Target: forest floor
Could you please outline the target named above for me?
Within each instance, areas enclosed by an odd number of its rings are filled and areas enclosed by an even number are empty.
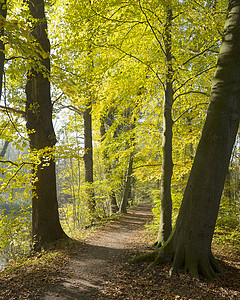
[[[2,294],[0,288],[0,299],[40,299],[45,300],[60,299],[86,300],[97,299],[167,299],[211,299],[240,299],[240,257],[238,252],[224,245],[214,245],[214,255],[221,260],[220,265],[223,271],[219,278],[210,282],[202,277],[200,281],[190,278],[184,271],[169,277],[170,264],[158,266],[148,273],[143,273],[148,263],[134,264],[127,264],[128,259],[151,250],[150,244],[154,238],[148,234],[144,225],[152,221],[151,204],[144,203],[132,209],[125,215],[92,233],[86,241],[75,244],[70,253],[66,254],[67,258],[56,258],[43,270],[38,266],[29,271],[29,267],[25,267],[25,271],[18,271],[19,277],[15,269],[12,275],[4,275],[3,284]],[[14,286],[17,291],[13,292]]]

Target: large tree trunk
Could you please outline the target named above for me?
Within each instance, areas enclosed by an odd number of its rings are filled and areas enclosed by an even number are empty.
[[[172,149],[172,139],[173,135],[172,130],[173,125],[172,116],[173,94],[172,80],[173,72],[172,65],[171,42],[172,12],[171,8],[167,7],[167,15],[165,27],[164,42],[165,46],[166,70],[166,74],[165,91],[163,107],[163,135],[162,148],[163,152],[162,163],[161,190],[161,206],[159,228],[157,242],[159,246],[165,242],[171,234],[172,228],[172,208],[171,185],[171,180],[173,172]]]
[[[190,175],[184,195],[183,200],[177,220],[176,225],[168,241],[160,248],[150,255],[144,257],[150,259],[155,259],[154,264],[166,261],[173,261],[172,273],[176,272],[179,268],[183,267],[192,276],[198,278],[200,273],[209,279],[215,277],[219,269],[211,251],[211,245],[221,197],[234,143],[238,129],[239,124],[240,104],[240,0],[230,0],[229,3],[228,13],[225,25],[222,44],[219,55],[217,67],[213,82],[207,116]]]
[[[85,181],[87,185],[87,193],[89,210],[92,215],[94,215],[96,209],[96,205],[93,187],[93,155],[92,134],[92,123],[91,108],[91,104],[89,103],[87,107],[84,111],[83,113],[84,127],[84,154],[85,176]]]
[[[116,196],[114,190],[111,189],[109,193],[110,204],[111,206],[111,215],[112,213],[116,213],[118,212],[118,208]],[[106,134],[105,123],[104,125],[104,120],[105,119],[101,120],[100,131],[101,138],[101,142],[103,142],[105,138]],[[111,166],[110,164],[108,168],[104,168],[105,175],[108,181],[110,176],[111,170]],[[103,156],[103,162],[104,162],[108,159],[108,155],[107,155],[106,151],[104,151]],[[105,166],[105,163],[104,164]]]
[[[32,206],[32,234],[35,251],[56,240],[66,237],[59,222],[58,205],[57,201],[56,184],[55,163],[54,158],[53,147],[56,142],[56,138],[53,127],[52,120],[52,107],[50,93],[50,83],[48,78],[50,74],[50,61],[49,57],[45,58],[41,57],[38,62],[29,72],[26,87],[26,109],[27,129],[29,133],[30,147],[32,151],[38,150],[39,164],[35,166],[34,171],[33,187]],[[39,49],[43,49],[49,56],[50,50],[50,44],[47,35],[47,26],[44,9],[44,1],[40,0],[32,0],[27,2],[32,19],[33,25],[31,33],[39,44]]]

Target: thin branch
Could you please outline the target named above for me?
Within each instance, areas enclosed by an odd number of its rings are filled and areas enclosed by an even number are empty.
[[[161,19],[159,17],[156,12],[153,11],[146,7],[144,7],[145,11],[148,11],[155,16],[160,24],[163,25],[163,23]]]
[[[212,44],[211,46],[207,48],[200,52],[199,52],[193,51],[193,53],[195,52],[195,55],[191,57],[184,62],[183,61],[182,66],[186,65],[188,63],[192,60],[196,58],[197,57],[202,55],[208,51],[210,51],[210,50],[213,46]],[[191,48],[190,51],[192,51]]]
[[[20,165],[14,162],[9,160],[0,160],[0,163],[7,163],[15,166],[19,166]]]
[[[0,105],[0,110],[9,111],[13,113],[17,113],[15,114],[22,116],[20,117],[26,118],[26,112],[22,110],[16,109],[8,106],[4,106]]]
[[[160,164],[145,164],[147,165],[142,165],[134,167],[132,168],[135,169],[146,167],[157,167],[158,166],[159,168]]]
[[[18,168],[7,182],[5,186],[6,188],[8,186],[11,181],[17,174],[22,168],[25,164],[26,163],[21,163],[23,164],[20,164],[19,168]]]
[[[66,70],[54,64],[53,63],[52,67],[55,68],[59,69],[64,72],[68,73],[79,78],[82,78],[81,75],[79,75],[73,72],[69,71]]]
[[[134,59],[138,61],[149,68],[155,75],[159,81],[162,85],[163,87],[164,90],[165,88],[164,84],[163,82],[156,71],[148,64],[140,59],[140,58],[132,54],[125,51],[119,47],[115,45],[109,45],[109,47],[114,48],[125,54],[129,57]]]
[[[147,15],[143,9],[141,4],[141,0],[139,0],[139,5],[140,9],[144,15],[147,22],[152,32],[160,47],[164,55],[166,55],[166,52],[165,52],[162,44],[158,37],[149,20]]]
[[[0,137],[1,137],[4,131],[7,127],[10,121],[8,120],[7,124],[3,127],[0,133]]]
[[[216,65],[213,66],[208,68],[203,70],[203,71],[200,72],[196,74],[192,77],[191,77],[185,81],[182,85],[179,85],[181,86],[177,88],[174,93],[175,93],[183,87],[190,81],[204,73],[205,73],[217,67],[216,66]]]
[[[180,119],[187,113],[190,111],[188,110],[195,109],[199,106],[205,105],[209,105],[209,102],[205,102],[203,103],[199,103],[190,107],[185,111],[181,114],[180,115],[180,116],[176,118],[178,119],[173,120],[173,124],[175,123]]]
[[[128,54],[124,54],[124,55],[112,63],[108,68],[103,71],[106,72],[110,69],[120,61],[126,57],[127,55]]]
[[[123,6],[122,6],[119,8],[114,12],[112,14],[110,17],[107,17],[99,13],[91,7],[91,9],[94,13],[96,15],[100,17],[105,20],[113,22],[117,22],[123,24],[133,24],[131,23],[139,24],[143,24],[146,22],[140,21],[136,21],[132,20],[134,21],[127,20],[129,21],[123,20],[121,20],[112,18],[119,10],[123,8],[129,6],[127,5]]]
[[[18,56],[12,56],[14,57],[5,58],[6,63],[7,62],[15,59],[28,59],[28,57]]]
[[[82,116],[83,112],[79,109],[76,107],[72,105],[62,105],[61,104],[60,109],[65,109],[65,108],[75,112],[81,116]]]
[[[33,165],[33,163],[31,162],[25,162],[19,163],[21,164],[8,160],[0,160],[0,163],[6,163],[16,166],[29,165]]]
[[[189,92],[185,92],[177,95],[174,99],[174,101],[178,98],[185,95],[190,94],[199,94],[204,95],[208,97],[211,95],[205,92],[197,91],[187,91]]]
[[[54,105],[58,100],[59,102],[60,98],[64,95],[63,91],[60,95],[60,96],[57,97],[56,100],[52,101],[52,105]]]
[[[185,12],[179,12],[179,13],[172,17],[172,21],[173,20],[177,18]]]
[[[25,140],[28,140],[23,136],[22,136],[18,129],[16,127],[13,120],[12,119],[10,112],[9,113],[7,104],[6,91],[6,79],[5,72],[3,72],[4,78],[4,102],[5,108],[7,115],[15,130],[18,134],[19,136]]]
[[[134,24],[122,38],[122,42],[120,44],[122,45],[124,41],[128,34],[129,36],[130,32],[134,29],[134,27],[138,25],[139,24]]]

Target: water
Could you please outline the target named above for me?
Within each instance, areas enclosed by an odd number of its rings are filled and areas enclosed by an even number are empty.
[[[1,254],[0,257],[0,269],[1,271],[4,267],[6,262],[3,256]]]

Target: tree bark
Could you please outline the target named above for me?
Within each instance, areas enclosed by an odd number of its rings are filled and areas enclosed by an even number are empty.
[[[240,0],[229,0],[228,13],[224,29],[222,45],[220,49],[216,72],[214,77],[211,91],[210,102],[205,123],[192,167],[175,228],[166,243],[160,248],[154,252],[142,258],[155,260],[152,266],[158,263],[169,261],[173,261],[171,273],[175,272],[182,267],[193,277],[199,278],[199,273],[211,279],[220,271],[211,251],[211,245],[222,193],[235,140],[239,125],[240,103]]]
[[[131,180],[132,170],[133,164],[133,160],[134,156],[133,151],[131,154],[130,152],[129,158],[128,167],[127,171],[125,184],[124,188],[123,195],[121,203],[119,210],[120,213],[127,213],[127,211],[128,197],[130,188]]]
[[[47,58],[40,57],[38,63],[29,71],[26,86],[26,94],[27,98],[26,103],[26,124],[29,135],[30,143],[30,147],[32,151],[38,151],[39,164],[36,164],[34,170],[32,205],[32,229],[33,249],[39,250],[54,241],[66,237],[59,220],[58,207],[56,188],[56,181],[55,164],[53,148],[56,142],[56,138],[53,127],[52,120],[52,106],[50,92],[50,83],[48,78],[50,74],[50,61],[49,57],[50,49],[50,44],[47,35],[47,25],[44,8],[44,1],[40,0],[25,1],[28,5],[33,24],[31,33],[39,45],[39,49],[43,49],[48,56]]]
[[[4,144],[4,145],[0,153],[0,157],[4,157],[6,153],[8,147],[10,143],[9,141],[5,141]]]
[[[111,208],[111,213],[117,213],[119,209],[118,208],[116,196],[114,190],[111,189],[109,193],[109,196]],[[101,142],[103,142],[105,138],[106,132],[104,121],[105,120],[101,120],[100,131],[101,138]],[[106,174],[107,179],[109,179],[109,175],[111,171],[111,166],[110,164],[108,168],[104,168],[105,176]],[[104,162],[108,157],[105,151],[104,150],[103,156]]]
[[[2,25],[0,28],[0,38],[1,36],[0,43],[0,98],[1,100],[2,90],[2,85],[4,68],[5,54],[5,47],[4,42],[2,39],[2,38],[4,35],[4,27],[7,14],[7,7],[6,0],[2,1],[1,0],[0,7],[0,15],[2,23]]]
[[[171,37],[172,17],[172,10],[168,5],[167,10],[167,14],[165,27],[164,42],[165,46],[166,72],[165,91],[163,107],[163,132],[162,149],[163,153],[162,162],[161,190],[161,206],[159,228],[157,242],[158,246],[162,245],[167,240],[171,233],[172,229],[172,208],[171,185],[171,180],[173,172],[172,147],[172,140],[173,134],[172,130],[173,126],[172,115],[173,95],[172,76],[173,78],[172,57],[171,49],[172,45]]]
[[[87,185],[87,193],[89,210],[92,216],[93,215],[94,215],[96,209],[96,205],[93,187],[93,155],[92,134],[92,123],[91,108],[91,104],[89,103],[83,113],[84,127],[84,157],[85,173],[85,181]]]

